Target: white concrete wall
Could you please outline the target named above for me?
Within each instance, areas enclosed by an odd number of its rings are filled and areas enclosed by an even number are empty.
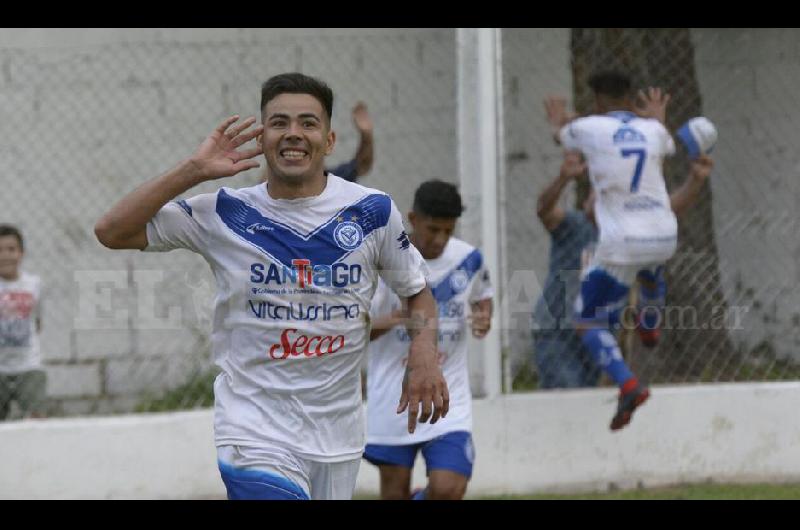
[[[208,336],[215,285],[207,265],[200,257],[184,250],[156,256],[135,251],[112,252],[101,247],[93,235],[94,222],[117,200],[143,182],[167,170],[192,151],[222,118],[236,112],[244,117],[259,113],[260,85],[272,75],[295,70],[325,79],[335,92],[333,127],[339,136],[329,166],[351,159],[359,140],[349,112],[358,99],[366,101],[374,121],[375,164],[362,184],[389,192],[403,213],[410,209],[413,191],[422,181],[436,177],[456,182],[455,87],[455,29],[123,28],[13,28],[0,31],[0,169],[0,222],[19,224],[26,238],[25,268],[42,276],[46,291],[42,347],[56,414],[102,414],[131,410],[147,394],[157,395],[209,366]],[[207,183],[186,193],[188,197],[224,186],[241,187],[257,183],[261,172],[252,170],[233,178]]]
[[[749,350],[760,343],[780,356],[800,360],[800,239],[798,235],[797,205],[800,200],[800,103],[796,89],[800,75],[800,31],[794,28],[707,28],[692,30],[696,68],[704,112],[718,127],[719,139],[714,151],[716,166],[710,182],[714,201],[714,226],[719,254],[723,288],[729,304],[749,308],[742,321],[742,329],[731,332],[734,340]]]
[[[800,481],[800,424],[793,421],[800,396],[800,382],[783,383],[733,384],[654,388],[651,400],[637,412],[630,426],[614,434],[607,428],[616,405],[615,390],[609,388],[575,391],[557,391],[515,395],[474,402],[476,463],[469,496],[503,493],[594,490],[705,481]],[[20,422],[0,425],[0,498],[47,499],[82,498],[224,498],[224,489],[216,469],[211,410],[189,412],[90,419],[63,419]],[[376,494],[378,487],[378,469],[363,461],[356,491],[361,494]],[[413,485],[424,486],[424,467],[419,459]]]

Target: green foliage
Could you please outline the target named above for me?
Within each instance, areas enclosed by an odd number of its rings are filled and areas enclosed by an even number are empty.
[[[135,412],[159,412],[210,407],[214,405],[213,383],[218,373],[218,369],[212,369],[205,372],[196,373],[184,384],[168,391],[158,397],[150,395],[145,397],[136,407]]]

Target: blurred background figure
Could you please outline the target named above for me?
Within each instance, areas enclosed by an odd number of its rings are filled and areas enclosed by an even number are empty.
[[[41,329],[41,282],[39,277],[21,270],[21,265],[24,255],[24,245],[22,233],[13,225],[0,225],[0,420],[6,420],[10,414],[12,402],[17,402],[23,418],[42,417],[45,398],[46,375],[42,368],[39,337]]]

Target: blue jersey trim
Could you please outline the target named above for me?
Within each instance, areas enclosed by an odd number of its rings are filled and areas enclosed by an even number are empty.
[[[264,253],[274,261],[291,268],[293,259],[302,258],[310,259],[314,265],[331,265],[343,259],[358,247],[344,249],[336,241],[336,229],[344,222],[356,223],[361,229],[359,246],[370,233],[387,225],[391,209],[391,199],[386,194],[371,194],[350,205],[343,208],[332,217],[307,234],[302,234],[289,226],[264,216],[254,207],[220,189],[217,197],[216,212],[225,225],[236,235]]]
[[[464,271],[467,275],[467,279],[471,280],[474,275],[482,266],[482,255],[478,249],[474,249],[461,263],[442,279],[432,289],[435,300],[440,304],[448,302],[456,295],[463,291],[463,289],[457,290],[453,285],[452,279],[457,271]]]
[[[299,500],[309,500],[307,493],[297,484],[283,477],[264,471],[235,467],[218,459],[218,466],[223,479],[229,492],[229,498],[240,499],[280,499],[295,498]]]

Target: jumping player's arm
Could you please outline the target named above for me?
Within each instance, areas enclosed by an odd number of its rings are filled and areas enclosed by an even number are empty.
[[[95,233],[99,241],[105,246],[112,249],[145,249],[148,245],[147,224],[169,201],[204,181],[235,175],[248,169],[259,167],[258,162],[251,160],[262,152],[260,148],[237,150],[240,146],[262,133],[262,125],[246,131],[255,122],[255,118],[249,118],[240,124],[231,127],[240,117],[232,116],[223,121],[203,142],[191,157],[179,163],[175,168],[145,183],[124,197],[105,214],[95,225]]]
[[[569,151],[565,153],[559,175],[539,196],[537,203],[537,215],[545,228],[548,232],[552,232],[561,224],[565,217],[565,211],[559,206],[558,201],[564,188],[571,180],[584,174],[586,170],[586,165],[582,158],[580,153],[575,151]]]
[[[688,211],[696,200],[700,193],[705,182],[709,176],[713,168],[714,163],[712,158],[707,155],[702,155],[691,162],[689,175],[679,188],[670,195],[670,202],[671,208],[678,218]]]
[[[638,115],[645,118],[652,118],[658,120],[662,125],[666,125],[666,108],[671,96],[666,93],[662,93],[660,88],[654,87],[649,87],[646,93],[640,89],[637,95],[637,106],[636,110]]]
[[[434,423],[446,415],[449,408],[449,397],[447,385],[438,362],[437,340],[438,334],[437,306],[426,280],[427,266],[419,251],[411,244],[403,226],[402,217],[393,201],[390,201],[389,217],[380,244],[377,263],[381,277],[400,298],[407,298],[409,315],[407,327],[412,338],[397,413],[408,410],[408,431],[413,434],[417,421]]]

